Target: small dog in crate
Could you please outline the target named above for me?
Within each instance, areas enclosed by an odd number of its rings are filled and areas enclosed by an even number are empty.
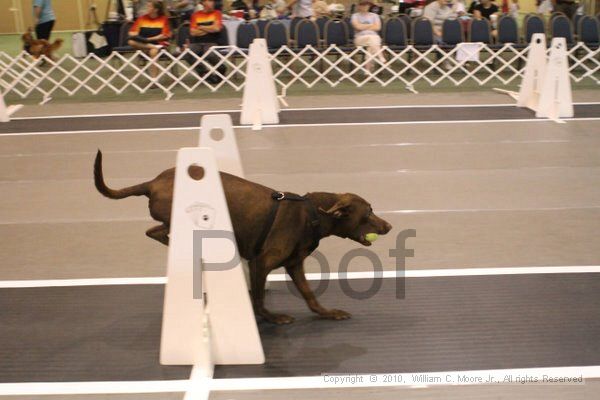
[[[54,61],[53,53],[57,51],[62,45],[64,39],[57,39],[51,43],[46,40],[38,40],[33,38],[33,31],[31,27],[23,34],[21,38],[23,42],[23,49],[33,56],[36,59],[42,56],[45,56],[50,59]]]

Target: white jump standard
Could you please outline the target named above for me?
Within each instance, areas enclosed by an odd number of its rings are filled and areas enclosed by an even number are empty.
[[[525,107],[535,111],[535,116],[539,118],[548,118],[556,122],[563,123],[559,118],[570,118],[574,117],[574,111],[569,71],[567,44],[565,38],[552,38],[549,57],[546,56],[547,51],[545,35],[540,33],[532,36],[522,83],[518,94],[514,92],[501,89],[494,89],[499,92],[508,94],[517,101],[517,107]]]
[[[13,114],[21,108],[24,106],[20,105],[17,105],[7,106],[5,102],[3,94],[0,91],[0,122],[9,122],[10,120],[11,115]]]
[[[194,231],[226,231],[234,234],[215,158],[212,150],[208,148],[182,148],[178,152],[171,222],[168,269],[164,304],[160,360],[163,365],[194,365],[206,376],[211,376],[214,364],[264,364],[264,355],[241,264],[225,270],[209,271],[204,268],[200,274],[198,266],[230,261],[237,252],[235,240],[210,239],[210,245],[202,248],[201,260],[195,260],[193,248]],[[202,282],[202,298],[194,290],[194,283]]]
[[[279,104],[270,60],[265,39],[255,39],[250,46],[246,78],[244,89],[241,115],[240,120],[242,125],[252,125],[252,130],[260,130],[263,124],[278,124],[280,108]]]

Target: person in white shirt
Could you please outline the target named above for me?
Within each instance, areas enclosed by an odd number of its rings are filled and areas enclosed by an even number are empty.
[[[378,33],[381,29],[381,18],[376,14],[369,12],[369,8],[374,4],[367,0],[361,0],[358,5],[358,12],[353,14],[351,18],[351,22],[355,32],[355,37],[354,41],[356,46],[365,47],[370,54],[375,54],[379,53],[377,57],[381,63],[385,63],[384,55],[380,53],[381,47],[381,38]],[[366,65],[367,72],[371,72],[373,68],[373,64],[370,60]]]
[[[452,9],[454,13],[455,13],[457,17],[461,17],[467,14],[466,6],[464,0],[454,0],[452,4]]]
[[[518,0],[513,0],[510,2],[509,9],[509,15],[516,20],[518,20],[520,7],[518,3]]]
[[[443,0],[435,0],[424,8],[424,12],[423,16],[431,21],[433,28],[434,38],[437,43],[441,42],[442,32],[442,26],[445,20],[451,18],[456,18],[456,12],[453,8],[451,1]]]
[[[311,17],[313,14],[313,0],[292,0],[287,3],[287,5],[292,11],[292,17],[296,17],[307,18]]]

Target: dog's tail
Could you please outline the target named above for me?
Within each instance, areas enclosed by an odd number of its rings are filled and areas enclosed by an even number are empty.
[[[106,197],[113,199],[120,199],[133,196],[149,195],[148,184],[144,183],[116,190],[110,188],[105,184],[102,169],[102,154],[100,150],[98,150],[94,165],[94,180],[97,190]]]

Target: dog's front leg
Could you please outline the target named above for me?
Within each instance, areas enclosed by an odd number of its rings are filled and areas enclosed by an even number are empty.
[[[323,318],[329,319],[340,320],[349,319],[352,315],[342,310],[324,308],[317,300],[306,279],[303,265],[303,261],[295,261],[297,262],[288,263],[286,270],[288,274],[292,279],[296,287],[302,295],[306,302],[309,308]]]
[[[279,265],[279,257],[274,257],[267,255],[262,255],[249,261],[251,288],[251,294],[253,306],[255,314],[262,317],[268,322],[278,324],[288,324],[293,322],[294,318],[285,314],[278,314],[272,313],[265,308],[264,304],[265,290],[265,286],[268,273],[274,269]]]

